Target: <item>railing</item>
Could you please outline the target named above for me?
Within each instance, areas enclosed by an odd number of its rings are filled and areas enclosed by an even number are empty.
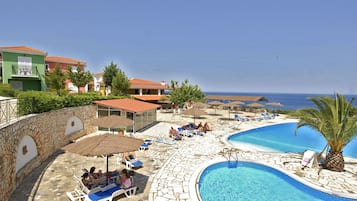
[[[228,166],[229,168],[233,168],[237,167],[238,163],[238,154],[239,150],[235,148],[224,148],[222,152],[224,157],[226,158],[228,162]]]
[[[18,65],[12,65],[12,77],[39,77],[39,73],[38,68],[39,67],[35,66],[31,68],[19,68]]]
[[[0,100],[0,126],[3,126],[8,124],[11,122],[16,120],[25,114],[27,114],[31,113],[32,109],[32,106],[30,103],[31,106],[27,106],[27,108],[22,108],[21,110],[23,111],[20,111],[18,101],[20,100],[16,99],[2,99],[4,100]]]

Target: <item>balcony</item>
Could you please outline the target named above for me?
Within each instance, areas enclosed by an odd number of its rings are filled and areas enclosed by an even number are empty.
[[[39,78],[40,76],[37,66],[34,66],[30,68],[22,67],[18,67],[18,65],[12,65],[12,72],[11,76],[13,77],[34,78]]]

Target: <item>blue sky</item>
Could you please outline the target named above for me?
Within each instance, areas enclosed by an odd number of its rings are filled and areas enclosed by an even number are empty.
[[[120,66],[129,78],[135,77],[155,81],[167,81],[176,80],[180,82],[186,79],[192,84],[197,84],[204,91],[243,92],[331,93],[336,92],[347,94],[357,94],[357,1],[353,0],[270,0],[249,0],[244,1],[236,0],[152,0],[126,0],[98,1],[78,0],[16,1],[1,2],[1,21],[0,46],[8,46],[25,45],[46,51],[52,56],[64,56],[86,61],[88,70],[93,73],[101,72],[112,61]]]

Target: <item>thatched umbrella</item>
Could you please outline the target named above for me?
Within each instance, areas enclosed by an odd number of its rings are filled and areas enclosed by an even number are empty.
[[[273,106],[276,111],[277,106],[278,107],[283,107],[284,105],[278,102],[270,102],[265,105],[272,106]]]
[[[92,123],[92,125],[104,128],[113,129],[120,128],[128,126],[133,126],[133,120],[122,116],[115,115],[111,115],[109,116],[101,117],[97,119],[95,119]]]
[[[278,107],[283,107],[284,105],[278,102],[268,102],[270,103],[266,103],[266,105]]]
[[[200,102],[195,102],[192,104],[193,108],[199,108],[200,109],[208,107],[207,106],[207,104]]]
[[[228,107],[228,114],[229,114],[228,118],[230,118],[230,111],[231,107],[235,107],[238,106],[243,105],[246,103],[239,101],[232,101],[234,102],[230,102],[223,105],[223,107]]]
[[[108,134],[99,135],[91,137],[85,138],[74,143],[72,143],[62,148],[63,150],[85,156],[107,156],[107,174],[109,169],[108,164],[108,157],[113,154],[123,153],[127,152],[136,151],[144,142],[143,140],[131,137],[116,135],[111,134],[107,133]]]
[[[203,115],[207,115],[207,112],[204,111],[198,108],[193,108],[186,110],[181,113],[185,115],[189,115],[193,116],[194,120],[194,124],[195,122],[195,118],[198,117],[202,116]]]
[[[216,115],[216,110],[218,106],[224,105],[225,104],[219,101],[211,101],[213,102],[209,102],[208,105],[213,106],[215,109],[215,113]]]
[[[259,103],[255,103],[257,102],[249,104],[246,106],[253,108],[257,108],[255,109],[260,108],[264,107],[264,105]]]

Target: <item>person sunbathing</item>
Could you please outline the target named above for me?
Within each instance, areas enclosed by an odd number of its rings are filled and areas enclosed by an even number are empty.
[[[123,153],[122,156],[123,161],[129,161],[137,159],[136,158],[136,157],[135,153],[131,152],[127,153]]]
[[[213,131],[212,130],[210,126],[206,121],[203,127],[203,131],[205,132],[209,131]]]
[[[171,127],[169,131],[169,134],[173,135],[174,134],[178,133],[178,131],[172,127]]]

